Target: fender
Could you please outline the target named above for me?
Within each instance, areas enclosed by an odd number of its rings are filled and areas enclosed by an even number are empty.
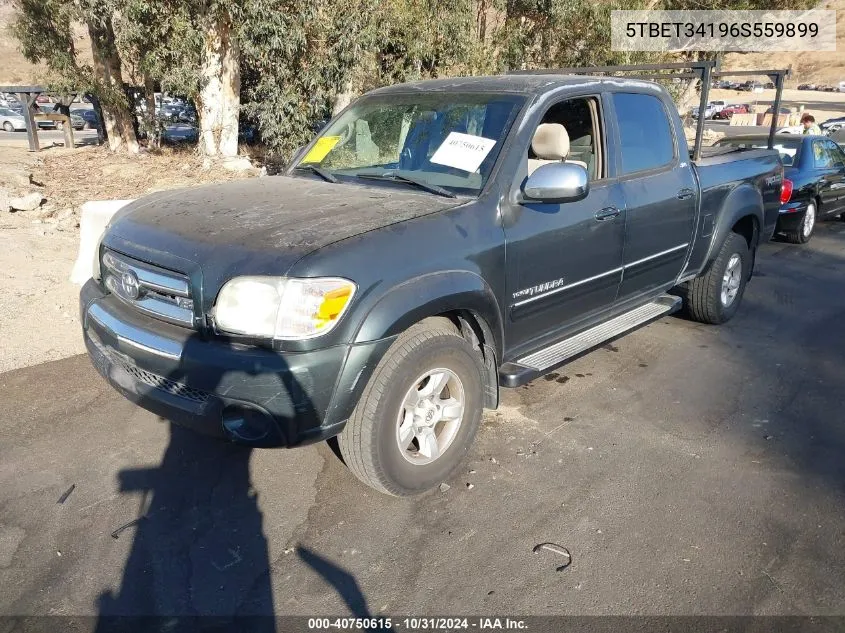
[[[495,350],[497,358],[502,358],[503,342],[503,327],[500,309],[494,293],[484,279],[474,272],[459,270],[452,270],[421,275],[389,289],[361,319],[360,325],[353,341],[357,343],[370,342],[397,335],[421,319],[455,310],[464,310],[472,312],[487,323],[494,340],[487,343]]]
[[[337,425],[339,431],[354,409],[377,364],[398,335],[412,325],[428,317],[456,310],[469,311],[482,321],[481,327],[485,337],[492,336],[493,341],[486,341],[485,348],[494,350],[496,358],[501,359],[503,340],[502,322],[497,302],[492,290],[480,276],[468,271],[452,270],[419,276],[391,288],[362,317],[340,376],[335,387],[324,425]],[[487,408],[496,408],[498,404],[497,373],[493,357],[485,352],[485,362],[491,381],[485,394]]]
[[[713,233],[702,270],[706,270],[717,256],[729,232],[738,221],[747,216],[755,217],[757,230],[751,245],[752,249],[756,248],[760,230],[764,225],[764,203],[760,191],[749,183],[743,183],[728,194],[725,198],[717,214],[717,218]]]

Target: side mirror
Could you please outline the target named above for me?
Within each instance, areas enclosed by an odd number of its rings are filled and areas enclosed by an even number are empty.
[[[536,169],[528,178],[523,188],[524,197],[529,200],[544,202],[564,202],[581,200],[586,197],[589,191],[589,178],[586,169],[577,163],[556,163],[544,164]]]

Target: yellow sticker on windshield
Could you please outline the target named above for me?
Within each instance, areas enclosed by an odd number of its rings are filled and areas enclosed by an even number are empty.
[[[327,136],[319,139],[302,160],[301,163],[320,163],[341,139],[341,136]]]

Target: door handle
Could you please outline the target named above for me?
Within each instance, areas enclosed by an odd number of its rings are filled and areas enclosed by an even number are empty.
[[[691,189],[685,188],[680,190],[677,194],[677,198],[680,200],[686,200],[692,198],[696,193]]]
[[[595,217],[597,221],[602,221],[613,218],[619,216],[621,212],[618,208],[614,207],[606,207],[595,213]]]

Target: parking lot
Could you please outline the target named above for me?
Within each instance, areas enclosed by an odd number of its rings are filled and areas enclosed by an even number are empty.
[[[845,351],[845,222],[827,222],[806,248],[773,242],[764,247],[738,317],[721,328],[667,317],[516,391],[505,391],[501,408],[488,414],[464,468],[440,489],[415,499],[390,499],[358,484],[325,444],[295,450],[247,451],[177,429],[128,403],[102,381],[83,355],[0,374],[0,614],[443,614],[842,614],[845,610],[845,398],[841,360]],[[570,549],[573,564],[558,573],[559,556],[531,551],[545,541]]]

